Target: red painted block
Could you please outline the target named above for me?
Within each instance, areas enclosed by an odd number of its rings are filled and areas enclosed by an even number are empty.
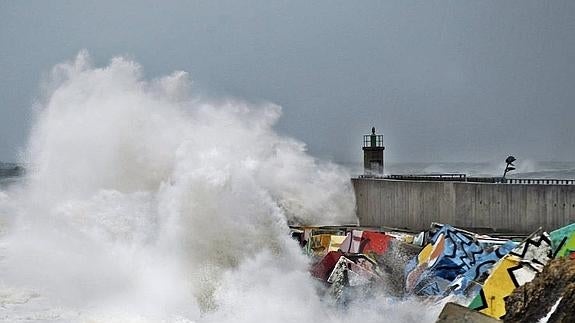
[[[333,270],[340,257],[344,255],[339,251],[332,251],[327,253],[321,261],[312,266],[311,271],[312,276],[322,280],[326,281]]]
[[[364,254],[372,252],[380,255],[385,253],[388,247],[390,240],[394,238],[379,232],[364,231],[362,237],[361,245],[360,249],[360,253],[364,253]]]

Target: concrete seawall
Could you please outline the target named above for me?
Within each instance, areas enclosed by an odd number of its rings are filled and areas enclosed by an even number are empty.
[[[353,178],[352,181],[356,196],[357,209],[360,225],[369,226],[385,226],[415,230],[427,229],[432,222],[448,223],[461,228],[489,228],[500,232],[529,233],[541,227],[547,230],[552,230],[566,225],[575,221],[575,185],[550,185],[502,184],[436,181],[412,181],[366,178]]]

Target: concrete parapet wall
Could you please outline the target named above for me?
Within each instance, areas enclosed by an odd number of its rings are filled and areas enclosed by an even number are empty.
[[[367,178],[352,178],[356,197],[358,214],[360,225],[369,226],[385,226],[418,230],[428,229],[431,222],[448,223],[455,226],[465,228],[490,228],[500,232],[529,233],[541,227],[549,231],[563,226],[575,221],[575,185],[544,185],[480,183],[433,181],[409,181]]]

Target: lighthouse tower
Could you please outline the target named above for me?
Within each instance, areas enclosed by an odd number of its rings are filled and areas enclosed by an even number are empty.
[[[364,174],[374,176],[383,176],[384,164],[384,151],[385,147],[383,145],[383,135],[377,135],[375,127],[372,127],[372,133],[364,136],[363,140],[364,162]]]

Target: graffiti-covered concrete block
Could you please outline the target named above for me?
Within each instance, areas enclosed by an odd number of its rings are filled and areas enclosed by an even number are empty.
[[[477,265],[484,264],[484,267],[493,263],[489,261],[492,251],[484,249],[474,238],[467,233],[452,227],[448,225],[444,225],[432,238],[430,243],[424,247],[417,257],[406,266],[406,289],[413,292],[418,290],[431,291],[436,291],[440,294],[443,290],[438,291],[436,287],[444,284],[434,284],[435,287],[430,289],[422,289],[427,283],[423,282],[431,277],[438,277],[442,279],[441,282],[452,282],[460,275],[464,274]],[[479,266],[480,270],[484,270],[483,266]],[[487,262],[483,263],[485,258]]]
[[[571,224],[556,230],[550,233],[554,255],[552,256],[556,257],[567,257],[571,259],[575,259],[575,223]]]
[[[516,247],[516,243],[512,241],[511,241],[499,246],[494,246],[491,252],[482,257],[470,268],[464,273],[460,275],[452,282],[448,288],[448,292],[460,295],[476,295],[477,291],[473,282],[482,282],[488,277],[487,272],[503,257]]]
[[[535,276],[552,257],[551,241],[548,234],[544,232],[537,232],[532,235],[521,243],[520,245],[505,256],[494,266],[493,271],[488,277],[479,293],[472,301],[468,307],[495,318],[501,318],[506,312],[504,299],[512,293],[514,289],[532,280]]]

